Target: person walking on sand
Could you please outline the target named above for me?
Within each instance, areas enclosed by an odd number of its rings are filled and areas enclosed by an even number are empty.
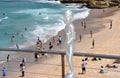
[[[93,38],[92,44],[92,48],[94,48],[95,42]]]
[[[10,57],[9,59],[10,55],[8,53],[7,58],[7,62],[9,62],[9,61]]]
[[[59,36],[57,41],[57,45],[60,46],[61,49],[62,40],[62,37],[60,36]]]
[[[86,62],[83,58],[81,66],[82,68],[82,74],[85,74],[86,73],[86,69],[87,61]]]
[[[49,50],[52,50],[53,46],[51,42],[49,42]]]
[[[23,58],[22,61],[23,66],[25,66],[26,62],[26,58]]]
[[[112,29],[112,19],[110,22],[110,28],[108,29]]]
[[[21,73],[22,71],[22,75],[20,76],[24,77],[25,75],[25,66],[23,64],[22,68]]]
[[[5,67],[2,69],[2,76],[5,77],[7,73],[7,71]]]
[[[80,43],[82,39],[82,38],[81,34],[79,37],[80,42],[79,40]]]
[[[92,39],[93,34],[92,36],[92,30],[90,30],[90,35]]]

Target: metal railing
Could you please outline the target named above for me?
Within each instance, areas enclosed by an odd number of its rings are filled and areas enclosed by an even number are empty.
[[[13,51],[20,52],[33,53],[37,52],[44,53],[52,54],[61,55],[61,60],[62,68],[61,66],[62,73],[61,71],[62,75],[62,78],[64,78],[65,74],[65,65],[64,56],[67,54],[63,51],[57,51],[51,50],[47,51],[43,51],[31,49],[22,49],[8,48],[0,48],[0,51]],[[109,59],[120,59],[120,56],[118,55],[113,55],[99,54],[95,54],[80,52],[75,52],[74,51],[73,56],[77,56],[90,57],[97,57]]]

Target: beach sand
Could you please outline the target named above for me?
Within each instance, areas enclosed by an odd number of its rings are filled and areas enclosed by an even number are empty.
[[[104,13],[102,9],[93,9],[88,17],[85,19],[87,23],[86,29],[84,29],[81,25],[81,21],[83,20],[78,20],[74,21],[75,29],[77,36],[76,35],[75,46],[75,51],[77,52],[81,52],[97,54],[107,54],[116,55],[120,55],[119,49],[120,49],[119,43],[120,41],[120,33],[119,35],[120,28],[119,23],[120,25],[120,19],[119,14],[120,16],[120,10],[117,8],[107,8],[109,9],[104,9]],[[0,68],[2,71],[2,68],[6,66],[8,75],[7,74],[6,78],[19,78],[21,74],[19,66],[21,60],[24,56],[26,58],[27,62],[25,70],[26,71],[25,76],[24,78],[61,78],[61,56],[57,55],[48,55],[48,57],[43,60],[42,60],[37,64],[35,63],[34,58],[34,54],[30,53],[18,53],[19,57],[10,61],[11,62],[1,64]],[[108,64],[114,64],[112,63],[116,60],[107,59],[103,59],[100,61],[94,61],[90,60],[93,58],[88,58],[87,65],[87,69],[86,74],[82,75],[80,74],[81,72],[81,60],[85,58],[86,57],[74,56],[73,57],[74,68],[75,76],[77,78],[116,78],[120,78],[120,64],[115,64],[119,66],[119,68],[117,69],[109,68],[111,69],[106,68],[107,73],[103,74],[101,74],[99,73],[100,69],[100,66],[105,66]],[[58,35],[54,38],[56,38],[60,35],[62,36],[63,40],[63,44],[64,42],[65,40],[65,31],[63,30],[58,33]],[[54,50],[57,50],[64,51],[64,44],[63,45],[62,43],[62,49],[60,49],[54,45]],[[68,69],[68,65],[66,59],[65,60],[65,69],[66,73]],[[92,49],[92,42],[93,38],[95,41],[95,47],[96,48]],[[47,51],[48,48],[48,44],[51,39],[44,45],[44,46]],[[109,29],[110,25],[110,20],[112,20],[113,24],[113,25],[112,29]],[[93,37],[91,38],[89,33],[91,29],[93,32]],[[79,35],[83,36],[81,42],[79,42]],[[1,78],[1,75],[0,77]]]

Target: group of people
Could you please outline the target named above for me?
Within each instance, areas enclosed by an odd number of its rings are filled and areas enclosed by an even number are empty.
[[[86,68],[88,57],[84,58],[86,59],[82,59],[81,68],[82,66],[82,73],[80,74],[85,74],[86,72]],[[104,66],[101,66],[100,69],[99,73],[103,74],[108,72],[105,70]],[[114,64],[113,65],[107,64],[105,67],[110,68],[118,68],[118,66]],[[98,61],[96,60],[101,60],[101,58],[94,57],[92,60]]]
[[[61,47],[62,41],[62,37],[60,36],[58,36],[57,40],[55,41],[55,37],[52,38],[52,41],[49,42],[49,50],[52,50],[54,46],[55,42],[56,42],[56,45],[60,47],[61,49],[62,45]],[[43,44],[39,37],[37,39],[36,46],[37,44],[37,49],[42,50],[43,47],[44,49]]]
[[[25,68],[26,62],[26,58],[22,58],[22,61],[20,63],[20,70],[22,74],[21,77],[24,77],[25,75]],[[2,75],[4,78],[7,74],[7,68],[5,67],[3,67],[2,71]],[[10,54],[8,54],[6,58],[7,58],[7,62],[11,61],[10,60]]]

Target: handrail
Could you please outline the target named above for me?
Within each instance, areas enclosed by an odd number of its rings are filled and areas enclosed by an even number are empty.
[[[65,55],[66,54],[65,51],[61,51],[49,50],[44,51],[32,49],[22,49],[8,48],[0,48],[0,51],[14,51],[21,52],[32,53],[36,52],[45,53],[52,54],[61,55]],[[82,52],[74,52],[73,54],[74,56],[78,56],[91,57],[97,57],[109,59],[120,59],[120,55],[115,55],[101,54],[95,54]]]

